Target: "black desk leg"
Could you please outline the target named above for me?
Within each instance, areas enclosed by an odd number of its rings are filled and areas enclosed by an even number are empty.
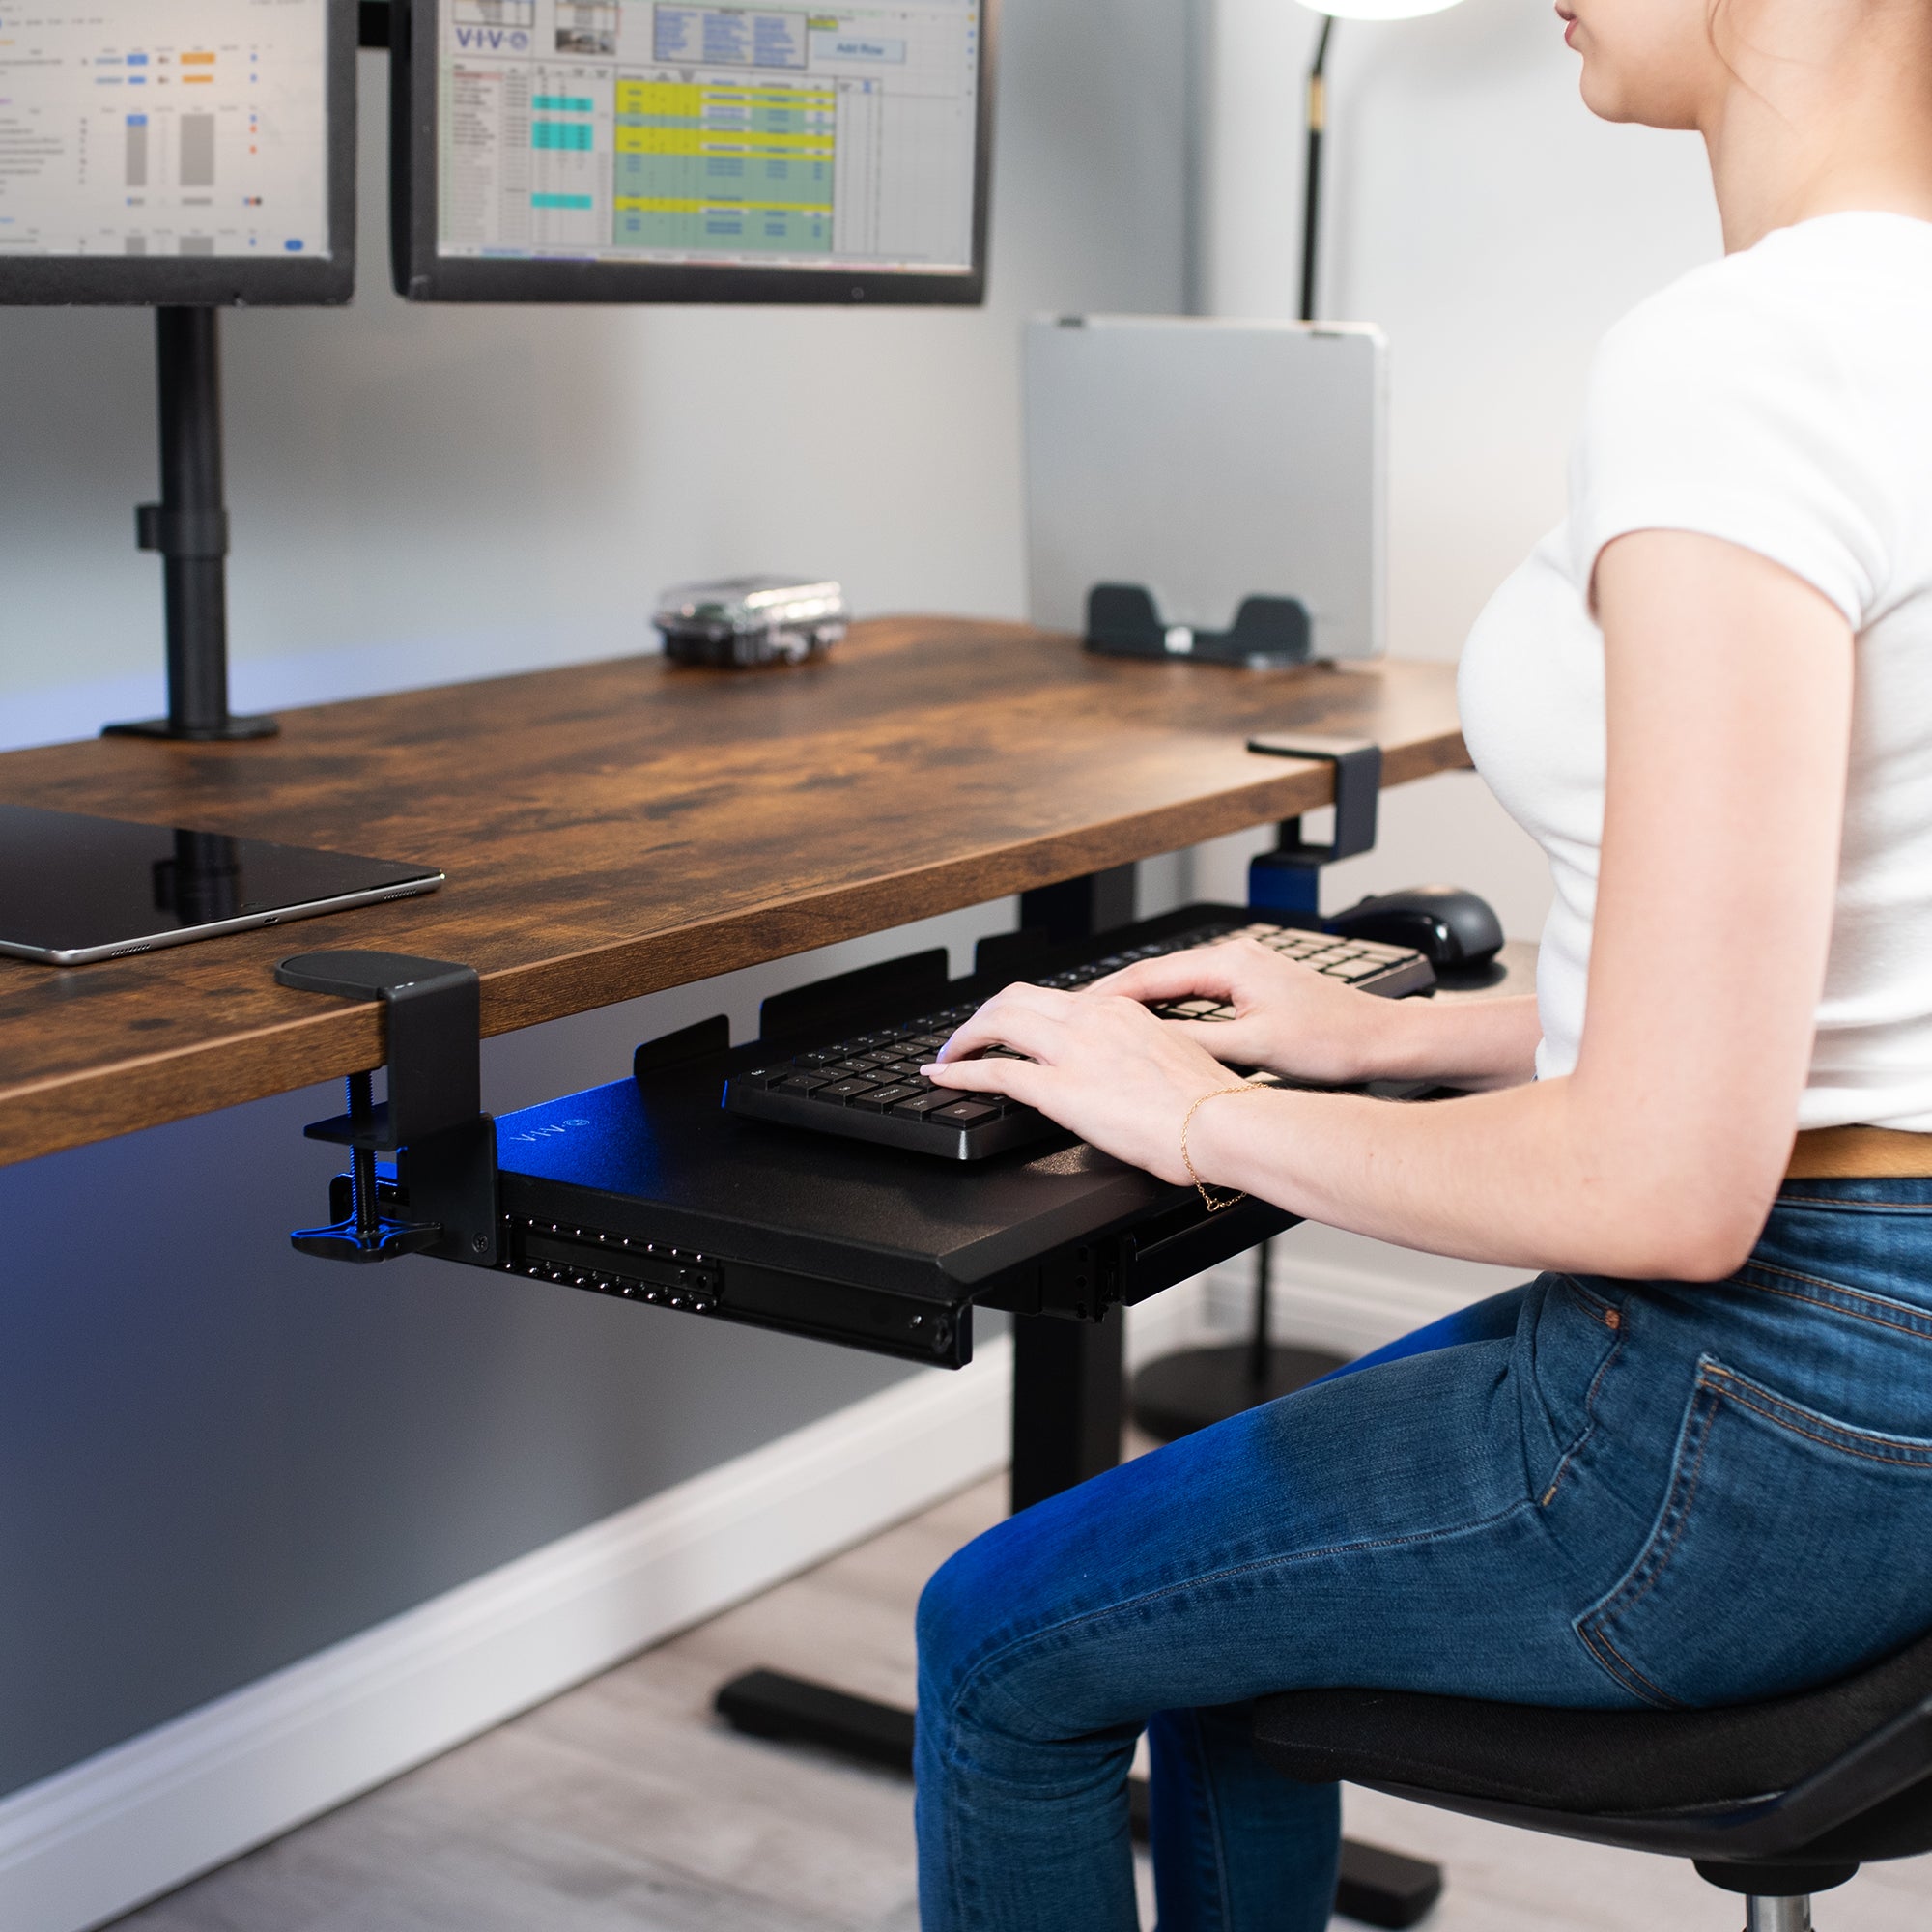
[[[1056,943],[1098,935],[1136,919],[1137,867],[1129,864],[1027,891],[1020,895],[1020,928],[1037,930]]]
[[[1123,1311],[1116,1308],[1098,1324],[1043,1317],[1015,1317],[1009,1506],[1014,1514],[1118,1464],[1123,1414]]]

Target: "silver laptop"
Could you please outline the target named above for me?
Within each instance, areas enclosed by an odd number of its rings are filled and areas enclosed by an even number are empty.
[[[1045,628],[1082,630],[1089,591],[1098,582],[1144,586],[1181,651],[1188,628],[1224,632],[1249,595],[1297,599],[1309,611],[1314,657],[1362,659],[1384,650],[1387,465],[1386,348],[1381,332],[1367,325],[1248,322],[1195,318],[1093,316],[1041,319],[1027,324],[1024,348],[1026,475],[1030,616]]]

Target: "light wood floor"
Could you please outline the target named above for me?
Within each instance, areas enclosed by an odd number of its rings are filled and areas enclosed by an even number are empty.
[[[711,1718],[709,1697],[722,1680],[759,1662],[818,1677],[856,1691],[910,1702],[913,1679],[911,1613],[923,1578],[1003,1509],[1004,1480],[980,1486],[797,1579],[665,1644],[119,1922],[119,1932],[917,1932],[908,1785],[895,1777],[736,1737]],[[1443,1862],[1449,1886],[1427,1932],[1739,1932],[1743,1905],[1704,1886],[1679,1861],[1601,1850],[1472,1822],[1351,1789],[1347,1805],[1350,1833]],[[1932,1921],[1932,1859],[1873,1867],[1817,1904],[1822,1932],[1922,1932]]]

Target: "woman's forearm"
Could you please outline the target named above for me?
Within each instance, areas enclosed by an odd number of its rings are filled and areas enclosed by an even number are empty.
[[[1430,1080],[1473,1091],[1517,1085],[1532,1079],[1541,1031],[1533,994],[1488,1000],[1406,999],[1382,1004],[1387,1010],[1377,1013],[1356,1079]]]
[[[1717,1279],[1732,1271],[1751,1245],[1773,1194],[1754,1174],[1724,1175],[1667,1130],[1595,1103],[1567,1077],[1447,1101],[1406,1104],[1288,1090],[1218,1094],[1201,1103],[1189,1125],[1187,1153],[1204,1181],[1264,1198],[1305,1218],[1421,1250],[1502,1264],[1640,1277]],[[1713,1198],[1735,1203],[1732,1210],[1714,1216]]]

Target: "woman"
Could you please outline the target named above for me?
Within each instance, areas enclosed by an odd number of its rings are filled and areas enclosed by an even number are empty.
[[[1327,1918],[1338,1833],[1336,1796],[1270,1777],[1248,1751],[1244,1699],[1302,1685],[1383,1686],[1556,1705],[1662,1708],[1751,1700],[1845,1674],[1932,1624],[1932,0],[1560,0],[1587,104],[1603,117],[1703,133],[1727,253],[1640,307],[1606,338],[1594,370],[1567,519],[1495,596],[1471,638],[1461,673],[1465,736],[1482,774],[1548,852],[1556,887],[1534,1002],[1378,1004],[1240,942],[1134,966],[1082,995],[1014,986],[959,1030],[934,1077],[1032,1102],[1098,1146],[1158,1174],[1417,1248],[1545,1270],[1539,1279],[1314,1387],[1133,1463],[1009,1521],[953,1558],[922,1603],[919,1797],[923,1932],[1123,1932],[1135,1923],[1124,1781],[1138,1733],[1151,1730],[1161,1932],[1320,1927]],[[1215,1057],[1329,1083],[1427,1074],[1489,1092],[1436,1108],[1239,1086]],[[1238,1017],[1216,1028],[1155,1021],[1143,1003],[1203,992],[1233,1002]]]

